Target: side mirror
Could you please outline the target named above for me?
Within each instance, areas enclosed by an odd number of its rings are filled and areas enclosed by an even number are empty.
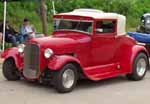
[[[99,28],[95,30],[97,31],[95,32],[99,33],[103,33],[105,31],[101,28]]]

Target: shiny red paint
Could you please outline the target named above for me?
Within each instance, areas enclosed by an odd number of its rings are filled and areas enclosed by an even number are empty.
[[[57,70],[60,69],[66,64],[70,62],[75,62],[79,64],[80,64],[80,62],[77,58],[70,56],[66,55],[62,55],[60,56],[56,56],[51,59],[49,65],[48,63],[48,68],[53,70]]]
[[[1,57],[5,59],[5,60],[9,58],[13,58],[15,62],[18,69],[21,70],[23,69],[23,55],[18,52],[18,48],[14,47],[13,48],[9,48],[4,51],[1,55]]]
[[[120,36],[117,36],[117,31],[116,33],[117,25],[116,26],[115,32],[110,34],[96,34],[95,29],[96,28],[95,23],[99,20],[95,20],[92,18],[87,17],[71,16],[63,16],[64,17],[62,18],[73,19],[94,20],[94,29],[92,34],[88,34],[75,31],[54,31],[52,37],[46,37],[34,39],[30,40],[27,44],[38,44],[40,47],[40,65],[41,73],[43,73],[47,67],[48,68],[53,71],[60,70],[66,64],[72,62],[78,64],[83,72],[87,77],[88,78],[92,80],[99,80],[107,78],[113,77],[124,74],[130,73],[132,72],[133,62],[136,56],[139,52],[143,52],[147,54],[148,57],[148,53],[144,46],[138,45],[135,40],[129,37],[125,34]],[[19,53],[18,52],[17,48],[11,48],[6,50],[3,52],[2,57],[6,60],[9,58],[13,58],[15,61],[17,67],[21,72],[23,69],[23,54]],[[54,52],[54,56],[50,59],[46,59],[44,56],[44,50],[47,48],[51,48]],[[63,17],[61,15],[57,15],[53,17],[56,18],[60,18]]]

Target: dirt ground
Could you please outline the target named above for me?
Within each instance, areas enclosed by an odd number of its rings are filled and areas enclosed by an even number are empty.
[[[132,81],[128,81],[125,77],[121,77],[95,82],[87,80],[83,80],[78,82],[77,86],[73,92],[64,94],[60,94],[55,91],[51,86],[47,86],[43,85],[30,83],[23,80],[14,82],[7,81],[3,76],[1,70],[0,71],[0,104],[150,104],[150,71],[148,71],[148,72],[145,79],[141,81],[137,82]]]

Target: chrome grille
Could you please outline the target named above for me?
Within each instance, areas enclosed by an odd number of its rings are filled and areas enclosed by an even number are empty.
[[[40,70],[40,50],[38,45],[34,44],[29,44],[27,45],[26,46],[24,52],[24,67],[23,72],[24,76],[31,79],[36,78],[39,76]]]

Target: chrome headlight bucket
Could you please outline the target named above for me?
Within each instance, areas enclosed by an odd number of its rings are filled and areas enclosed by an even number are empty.
[[[52,49],[48,48],[44,51],[44,54],[45,58],[50,58],[54,53]]]
[[[18,47],[18,51],[19,53],[23,53],[24,51],[25,45],[24,44],[20,44]]]

